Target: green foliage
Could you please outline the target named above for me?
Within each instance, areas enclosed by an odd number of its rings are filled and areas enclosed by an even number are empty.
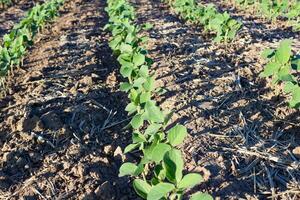
[[[163,0],[168,3],[173,10],[185,20],[193,23],[202,25],[206,31],[208,31],[216,33],[216,37],[215,37],[214,41],[219,43],[222,42],[228,42],[233,40],[240,29],[242,25],[240,21],[233,20],[227,12],[223,13],[219,13],[216,9],[212,3],[206,6],[202,5],[198,5],[194,0]]]
[[[288,22],[292,26],[294,31],[299,31],[300,29],[300,2],[297,0],[235,0],[235,3],[241,6],[245,9],[250,6],[255,10],[256,10],[266,18],[270,20],[275,21],[278,17],[287,18]]]
[[[0,47],[0,78],[3,85],[5,77],[8,73],[15,66],[19,67],[23,60],[27,48],[33,44],[33,38],[45,24],[48,21],[52,20],[56,15],[57,17],[59,7],[63,4],[64,0],[52,0],[40,5],[38,4],[34,7],[27,13],[25,18],[20,21],[19,24],[15,25],[9,34],[4,35],[2,47]]]
[[[293,74],[293,71],[296,71],[300,69],[300,57],[296,55],[293,55],[292,50],[292,40],[282,40],[279,46],[276,50],[268,49],[264,50],[262,54],[263,59],[264,58],[269,60],[265,67],[263,72],[259,75],[262,77],[272,77],[272,83],[276,85],[283,83],[284,85],[284,92],[291,94],[292,97],[289,103],[291,107],[298,108],[300,107],[300,88],[298,84],[297,79]]]
[[[14,2],[13,0],[0,0],[0,7],[4,8],[3,7],[11,6]]]
[[[128,97],[131,101],[125,108],[129,115],[133,116],[130,124],[133,129],[132,138],[132,143],[125,148],[124,152],[138,151],[142,155],[140,161],[136,163],[124,163],[120,168],[119,176],[124,176],[128,175],[134,177],[133,186],[137,194],[144,199],[150,200],[171,199],[181,199],[186,189],[191,188],[203,181],[201,175],[193,173],[183,176],[184,164],[181,152],[176,147],[182,143],[187,135],[187,129],[183,126],[178,124],[168,130],[165,129],[169,123],[170,115],[163,111],[152,98],[156,92],[154,75],[148,72],[153,62],[147,55],[147,51],[142,47],[143,43],[147,42],[147,38],[139,35],[140,31],[152,28],[149,24],[139,26],[134,23],[135,16],[133,7],[125,0],[108,0],[108,5],[106,9],[110,17],[109,22],[105,28],[113,34],[109,44],[114,52],[120,64],[120,72],[123,77],[127,78],[127,82],[121,83],[120,89],[128,93]]]

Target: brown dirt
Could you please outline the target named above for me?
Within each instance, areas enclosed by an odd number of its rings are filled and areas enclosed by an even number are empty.
[[[8,95],[0,101],[0,199],[138,199],[131,188],[130,179],[118,177],[118,168],[124,159],[134,159],[135,155],[122,156],[122,150],[130,141],[130,132],[122,129],[126,124],[127,117],[124,108],[126,104],[126,94],[119,92],[118,87],[120,80],[117,63],[107,43],[110,35],[100,29],[108,22],[104,9],[106,2],[94,0],[68,0],[61,12],[60,16],[39,35],[33,48],[29,50],[23,66],[8,81]],[[300,138],[299,133],[299,111],[287,108],[286,97],[275,95],[268,81],[258,78],[258,74],[263,68],[264,61],[260,59],[260,51],[267,47],[275,47],[280,39],[293,37],[295,50],[300,51],[299,33],[293,33],[282,24],[269,24],[258,18],[254,19],[241,11],[236,13],[235,17],[243,21],[245,25],[234,42],[227,45],[217,45],[212,43],[212,37],[203,33],[201,28],[185,23],[169,12],[169,8],[157,0],[135,1],[139,23],[150,22],[155,26],[150,33],[151,40],[148,48],[151,56],[155,61],[154,69],[160,86],[164,86],[167,92],[157,99],[164,108],[176,110],[172,123],[183,123],[189,128],[190,136],[182,147],[187,163],[186,170],[199,172],[204,175],[206,182],[193,190],[209,191],[217,199],[266,199],[271,196],[271,192],[276,193],[275,199],[297,198],[296,193],[300,190],[299,157]],[[18,6],[13,6],[10,13],[15,13],[13,21],[19,21]],[[0,25],[0,34],[5,33],[12,25],[12,21],[7,25]],[[10,16],[6,14],[0,14],[0,20],[9,22]],[[224,10],[231,10],[226,5],[218,4]]]
[[[24,65],[8,81],[8,96],[0,100],[0,167],[0,199],[131,199],[137,198],[128,183],[128,178],[118,178],[118,170],[121,163],[125,158],[122,154],[122,150],[130,139],[130,133],[121,129],[126,125],[126,121],[122,123],[127,117],[124,108],[126,104],[126,95],[118,91],[118,72],[116,62],[107,44],[108,34],[100,29],[107,23],[107,17],[104,10],[105,5],[104,1],[88,0],[68,0],[61,12],[61,16],[54,22],[45,28],[27,54]]]

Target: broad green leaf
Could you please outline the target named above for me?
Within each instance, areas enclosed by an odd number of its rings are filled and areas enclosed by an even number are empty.
[[[131,84],[127,82],[124,82],[120,84],[120,90],[126,92],[128,92],[132,87],[132,85]]]
[[[272,63],[268,63],[265,68],[264,71],[259,75],[262,77],[268,77],[272,75],[277,72],[280,68],[280,64],[275,62],[270,62]]]
[[[194,187],[196,185],[201,184],[199,183],[203,182],[203,177],[199,174],[195,173],[191,173],[186,175],[185,175],[181,181],[179,182],[178,187],[179,188],[185,189]]]
[[[126,162],[127,163],[123,163],[119,170],[119,177],[125,176],[128,175],[134,175],[135,171],[137,170],[138,166],[136,166],[136,165],[132,163]]]
[[[271,49],[265,49],[262,53],[262,57],[265,59],[270,58],[273,54],[274,56],[274,53],[275,51]]]
[[[134,132],[132,135],[132,139],[134,143],[145,142],[147,141],[144,135],[138,132]]]
[[[144,86],[145,90],[149,91],[153,91],[155,88],[155,81],[154,77],[148,77],[145,83],[144,82]]]
[[[143,114],[145,120],[149,120],[154,123],[160,123],[164,121],[164,115],[161,110],[158,106],[156,106],[154,101],[148,101],[147,103],[146,101],[145,107],[145,111],[144,116]]]
[[[135,54],[133,57],[133,62],[135,66],[140,66],[144,64],[145,62],[145,55],[138,53],[140,54]]]
[[[142,77],[147,78],[149,75],[149,71],[148,66],[144,65],[143,64],[139,70],[140,77],[141,75]]]
[[[132,119],[130,123],[133,128],[136,129],[140,128],[143,124],[144,120],[143,120],[141,115],[140,114],[136,114],[138,115],[135,115]]]
[[[292,41],[290,40],[283,40],[280,44],[280,45],[275,54],[276,60],[282,64],[284,65],[285,64],[289,61],[292,54],[291,47]]]
[[[295,89],[299,86],[298,85],[291,82],[286,82],[284,86],[284,92],[289,93],[295,90],[297,90]]]
[[[137,110],[137,106],[132,102],[130,103],[126,106],[125,111],[129,112],[128,113],[128,114],[132,114],[133,113]]]
[[[292,98],[289,102],[290,106],[294,108],[298,108],[300,103],[300,88],[299,86],[293,91],[292,92]]]
[[[137,88],[141,87],[142,84],[146,81],[145,78],[141,77],[137,79],[134,81],[133,87],[137,87]]]
[[[152,125],[151,123],[145,131],[146,136],[147,135],[151,135],[158,132],[159,130],[162,126],[163,125],[159,124],[153,123]]]
[[[138,144],[130,144],[125,148],[124,152],[125,154],[132,151],[140,146],[140,144],[136,143]]]
[[[132,73],[133,69],[129,67],[126,66],[122,66],[120,70],[121,75],[125,78],[130,77]]]
[[[174,183],[178,183],[181,181],[182,177],[182,173],[184,164],[183,161],[182,156],[180,151],[176,149],[172,149],[166,153],[163,160],[163,163],[166,170],[166,176],[170,182]]]
[[[191,200],[213,200],[213,197],[211,195],[204,193],[198,192],[194,194],[193,194],[190,199]]]
[[[147,200],[159,200],[164,197],[168,195],[171,191],[175,189],[175,186],[173,184],[167,183],[160,183],[152,187],[149,193],[148,192]]]
[[[140,97],[140,103],[145,103],[151,100],[151,93],[149,92],[145,92],[141,94]]]
[[[129,53],[132,53],[133,49],[131,45],[124,43],[123,42],[120,46],[120,50],[123,54],[123,52]]]
[[[136,179],[133,181],[133,185],[134,189],[138,195],[144,199],[147,199],[147,196],[151,189],[151,186],[145,181],[140,179]]]
[[[163,158],[166,152],[168,152],[171,148],[171,146],[167,144],[161,143],[160,143],[156,145],[152,152],[152,160],[157,163],[159,163],[162,159],[163,161]]]
[[[172,128],[168,131],[168,133],[167,137],[169,142],[172,146],[176,146],[180,144],[184,141],[184,139],[187,135],[187,130],[185,126],[178,124]]]

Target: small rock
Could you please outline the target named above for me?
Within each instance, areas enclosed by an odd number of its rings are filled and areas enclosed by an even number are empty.
[[[126,157],[123,153],[121,147],[118,146],[114,152],[114,154],[113,155],[116,160],[121,160],[123,163],[125,161]]]
[[[111,155],[113,151],[113,149],[112,145],[108,145],[104,147],[104,153],[107,155]]]
[[[299,147],[294,148],[292,152],[299,160],[300,158],[300,146],[297,146]]]
[[[214,108],[214,106],[213,102],[204,101],[204,102],[199,103],[197,106],[197,107],[202,109],[205,110],[210,110]]]
[[[93,83],[92,77],[88,76],[83,77],[80,81],[79,79],[79,83],[86,85],[92,85]]]

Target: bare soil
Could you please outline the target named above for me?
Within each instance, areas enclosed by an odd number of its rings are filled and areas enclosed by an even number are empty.
[[[212,44],[212,35],[203,32],[201,28],[184,22],[171,12],[169,8],[158,0],[134,1],[139,23],[149,22],[155,26],[150,32],[150,39],[148,47],[150,55],[155,61],[153,69],[156,73],[159,86],[163,86],[167,92],[157,99],[163,108],[174,110],[173,123],[182,123],[188,127],[190,135],[182,147],[187,164],[186,171],[202,172],[206,181],[192,191],[207,191],[217,199],[267,199],[273,195],[274,199],[300,198],[300,158],[299,111],[288,107],[286,101],[287,97],[275,93],[269,82],[257,76],[263,70],[264,61],[260,57],[260,52],[267,47],[276,47],[280,39],[293,38],[295,52],[300,50],[299,32],[295,34],[283,21],[273,24],[240,10],[234,12],[231,5],[215,2],[221,10],[229,10],[235,17],[243,22],[244,26],[235,41],[229,44]],[[118,178],[118,169],[122,161],[135,159],[136,155],[131,154],[124,156],[121,151],[130,142],[131,134],[129,130],[123,129],[129,120],[124,110],[127,103],[127,95],[117,90],[120,80],[117,62],[108,45],[109,34],[102,30],[108,19],[104,10],[105,2],[94,0],[68,0],[61,11],[61,16],[43,30],[28,53],[23,66],[8,80],[7,90],[8,95],[0,100],[0,199],[137,199],[128,178]],[[10,12],[15,14],[14,21],[19,21],[18,9],[15,5]],[[12,25],[0,25],[0,34],[5,33]],[[0,13],[0,21],[9,21],[10,15]]]

